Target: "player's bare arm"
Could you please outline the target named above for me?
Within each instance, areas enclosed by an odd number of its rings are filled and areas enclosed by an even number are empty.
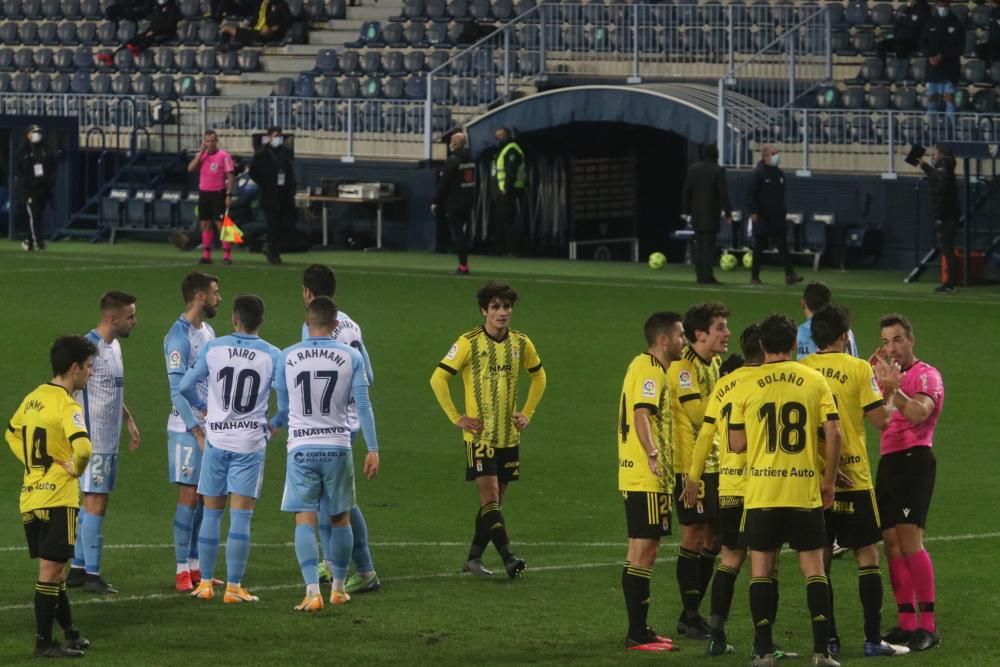
[[[925,394],[917,394],[913,397],[908,396],[898,389],[892,396],[893,405],[911,424],[918,425],[927,420],[933,412],[935,405],[934,400],[929,396]]]
[[[129,447],[129,451],[135,451],[140,447],[141,437],[139,430],[135,421],[127,406],[123,405],[123,414],[128,432],[130,437]]]
[[[648,466],[654,475],[661,476],[658,463],[659,450],[653,442],[649,419],[651,415],[649,408],[638,408],[634,410],[634,422],[637,436],[646,453]]]
[[[380,464],[380,457],[378,452],[374,451],[370,451],[366,455],[364,467],[364,473],[367,479],[372,480],[377,476]]]

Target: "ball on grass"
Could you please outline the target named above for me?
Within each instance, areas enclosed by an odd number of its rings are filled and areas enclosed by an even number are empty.
[[[742,259],[742,263],[745,268],[752,268],[753,262],[753,254],[750,250],[743,255]]]
[[[663,268],[667,261],[666,256],[661,252],[654,252],[649,256],[648,261],[649,269],[658,270]]]
[[[720,268],[725,271],[730,271],[736,268],[738,264],[738,260],[733,254],[729,253],[724,253],[720,259]]]

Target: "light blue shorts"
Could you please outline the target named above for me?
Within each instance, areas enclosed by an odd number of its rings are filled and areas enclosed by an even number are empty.
[[[108,494],[114,490],[117,474],[118,454],[104,454],[94,453],[91,458],[80,480],[82,492],[87,493]]]
[[[926,95],[930,96],[953,95],[955,92],[955,87],[953,83],[949,82],[928,82],[926,85]]]
[[[196,486],[199,481],[202,459],[202,453],[193,434],[187,431],[183,433],[168,431],[168,476],[171,483]]]
[[[355,506],[355,488],[352,452],[349,448],[325,446],[298,448],[287,454],[286,478],[282,503],[282,512],[316,512],[319,508],[320,499],[323,498],[330,514],[335,515],[348,511]]]
[[[231,493],[256,499],[260,496],[264,468],[265,452],[264,448],[252,453],[238,453],[212,446],[210,442],[206,443],[198,489],[200,495],[212,497],[223,497]]]

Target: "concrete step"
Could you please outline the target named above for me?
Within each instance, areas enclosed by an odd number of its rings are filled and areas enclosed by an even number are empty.
[[[399,16],[402,12],[402,4],[394,2],[387,2],[377,4],[364,6],[352,7],[347,7],[347,18],[368,21],[376,20],[381,21],[387,21],[390,17]]]
[[[267,73],[275,73],[283,75],[296,74],[308,69],[311,69],[315,61],[315,56],[310,57],[306,55],[298,56],[281,56],[275,55],[261,59],[262,72]]]

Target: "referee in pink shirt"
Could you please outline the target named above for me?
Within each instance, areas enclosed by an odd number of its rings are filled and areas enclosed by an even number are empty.
[[[205,133],[201,149],[188,165],[188,172],[199,174],[199,217],[201,225],[203,253],[199,264],[212,264],[211,251],[216,223],[220,221],[230,205],[235,180],[234,163],[229,153],[219,148],[217,133],[213,130],[209,130]],[[231,264],[231,243],[223,240],[223,264]]]

